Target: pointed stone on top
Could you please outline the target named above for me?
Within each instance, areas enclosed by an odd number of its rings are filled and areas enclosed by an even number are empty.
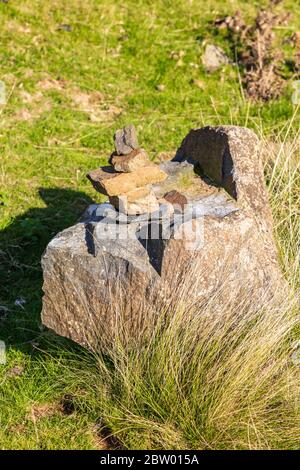
[[[138,141],[136,131],[134,125],[125,126],[125,127],[121,129],[117,130],[114,136],[114,142],[117,155],[126,155],[130,154],[133,150],[138,149]]]

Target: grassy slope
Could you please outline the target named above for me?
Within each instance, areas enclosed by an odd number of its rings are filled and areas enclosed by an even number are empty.
[[[280,101],[264,105],[254,105],[244,101],[239,85],[237,70],[231,66],[211,76],[205,75],[200,60],[203,40],[208,39],[223,46],[230,54],[228,43],[208,25],[211,18],[232,13],[239,7],[248,15],[253,15],[256,5],[263,5],[267,2],[212,1],[91,1],[46,2],[34,0],[19,0],[0,5],[1,31],[1,79],[6,83],[9,96],[8,104],[1,112],[0,152],[1,156],[0,178],[1,182],[0,255],[0,305],[10,309],[6,321],[0,321],[0,336],[8,345],[8,364],[0,369],[0,448],[88,448],[101,447],[93,429],[97,417],[92,409],[80,408],[69,416],[49,410],[41,410],[39,405],[59,402],[64,393],[80,394],[76,382],[69,384],[62,372],[77,350],[73,345],[40,328],[41,288],[40,258],[46,244],[56,232],[73,223],[90,200],[100,200],[85,179],[86,171],[104,162],[112,148],[111,138],[114,130],[129,121],[138,126],[140,139],[154,158],[157,152],[176,148],[189,129],[204,124],[231,123],[263,128],[268,134],[281,127],[293,114],[289,88]],[[285,1],[286,7],[295,13],[289,28],[277,32],[288,37],[295,29],[300,16],[293,1]],[[93,95],[98,91],[104,94],[99,108],[85,109],[83,93]],[[37,84],[49,79],[59,79],[58,86],[47,89]],[[181,66],[170,55],[172,51],[184,51]],[[27,300],[23,309],[13,304],[18,296]],[[60,24],[71,24],[72,32],[57,29]],[[203,90],[192,83],[192,79],[203,80]],[[20,376],[12,373],[16,365],[24,369]],[[160,92],[155,87],[164,83],[166,91]],[[98,113],[98,120],[90,119],[93,112]]]

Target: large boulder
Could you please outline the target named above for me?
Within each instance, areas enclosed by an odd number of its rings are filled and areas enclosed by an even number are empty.
[[[267,295],[273,296],[284,282],[279,268],[275,243],[272,232],[272,221],[259,153],[259,143],[255,134],[248,129],[230,126],[214,128],[210,127],[191,131],[182,143],[174,160],[162,163],[161,168],[168,176],[164,181],[151,187],[160,202],[159,209],[151,214],[126,216],[107,203],[90,206],[79,223],[58,234],[49,244],[43,256],[44,288],[42,319],[44,324],[58,333],[71,339],[88,348],[95,349],[104,344],[119,330],[130,336],[139,336],[146,326],[153,324],[174,297],[184,301],[179,295],[188,288],[188,297],[201,305],[220,291],[219,303],[242,292],[258,301]],[[170,202],[163,200],[163,195],[177,190],[176,197],[188,202],[183,212],[181,203],[177,210],[170,211]]]
[[[205,175],[215,184],[225,189],[237,202],[244,215],[253,220],[254,226],[251,236],[260,236],[262,246],[262,256],[266,255],[274,269],[278,274],[278,258],[276,246],[273,235],[273,221],[264,179],[262,159],[260,153],[261,146],[258,138],[254,132],[247,128],[235,126],[228,126],[212,127],[208,126],[203,128],[191,130],[185,138],[177,152],[176,160],[191,160],[199,169]]]

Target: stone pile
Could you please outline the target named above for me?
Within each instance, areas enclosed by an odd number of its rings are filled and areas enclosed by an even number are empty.
[[[167,178],[167,174],[156,165],[151,162],[146,152],[143,148],[139,148],[135,127],[132,125],[128,126],[116,131],[114,138],[115,150],[110,158],[111,166],[104,166],[90,172],[87,176],[97,191],[108,196],[110,204],[120,212],[127,215],[137,215],[155,212],[159,210],[159,202],[150,185],[159,183],[163,181]]]
[[[90,205],[79,222],[58,234],[48,245],[42,259],[44,290],[42,318],[44,325],[88,348],[96,349],[125,326],[129,336],[138,337],[145,326],[156,322],[157,316],[175,296],[176,303],[181,289],[188,289],[189,300],[200,307],[218,294],[220,316],[226,313],[226,302],[236,300],[242,292],[242,298],[249,297],[254,305],[267,297],[273,298],[286,288],[279,266],[276,246],[273,236],[273,224],[263,173],[260,141],[250,129],[232,126],[208,127],[190,130],[173,158],[158,165],[151,163],[145,151],[139,148],[134,127],[129,126],[115,133],[115,151],[110,160],[111,165],[90,172],[88,177],[97,191],[108,196],[109,202]],[[164,217],[162,208],[167,206],[175,209],[170,217]]]

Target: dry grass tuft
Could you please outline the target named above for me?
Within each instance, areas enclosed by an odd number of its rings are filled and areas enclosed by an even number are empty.
[[[95,398],[94,407],[123,447],[133,449],[299,449],[300,423],[300,374],[297,336],[299,329],[299,257],[300,236],[299,211],[299,162],[295,154],[299,149],[299,133],[291,140],[289,131],[284,138],[282,134],[273,146],[265,146],[270,150],[266,160],[266,169],[275,221],[275,228],[284,269],[290,286],[290,292],[284,292],[276,299],[260,299],[260,305],[255,305],[253,299],[245,294],[246,289],[242,289],[224,303],[223,284],[205,305],[200,306],[189,301],[189,283],[174,291],[174,298],[164,312],[160,312],[160,321],[151,329],[146,330],[138,340],[129,340],[122,323],[118,323],[111,346],[105,352],[96,354],[96,369],[85,376],[85,383],[90,383]],[[140,314],[144,321],[151,316],[146,305]]]

